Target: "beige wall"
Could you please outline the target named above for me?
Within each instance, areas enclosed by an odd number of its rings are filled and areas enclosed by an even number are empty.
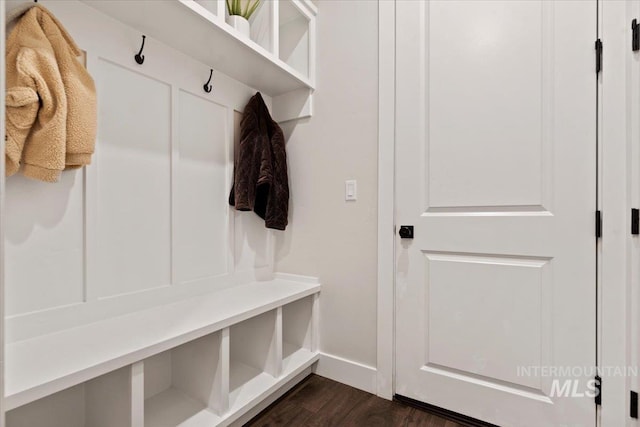
[[[317,2],[318,14],[317,88],[314,97],[314,111],[312,119],[282,125],[286,135],[291,187],[290,225],[284,233],[277,233],[276,271],[318,276],[323,284],[321,299],[321,351],[372,366],[376,364],[377,179],[378,25],[378,6],[376,1],[326,0]],[[345,179],[356,179],[358,184],[358,201],[349,202],[344,201],[344,183]]]

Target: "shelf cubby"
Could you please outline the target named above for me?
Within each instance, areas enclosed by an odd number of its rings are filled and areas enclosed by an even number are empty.
[[[278,52],[281,60],[299,73],[307,78],[311,78],[310,68],[311,46],[311,20],[295,2],[283,1],[279,3],[279,17],[278,21],[279,25],[279,43]]]
[[[275,5],[276,1],[274,0],[265,0],[260,3],[258,8],[250,18],[251,40],[262,47],[270,53],[274,53],[275,39],[272,22],[274,22]]]
[[[280,343],[280,329],[278,325],[278,310],[273,310],[231,326],[230,331],[230,350],[229,405],[231,413],[243,407],[249,402],[273,386],[280,373],[281,358]]]
[[[131,367],[128,366],[58,392],[6,412],[6,427],[139,427],[132,425],[132,384]]]
[[[225,3],[226,2],[217,0],[193,0],[198,4],[203,7],[206,11],[210,12],[214,16],[221,16],[221,8],[223,12],[226,8]]]
[[[221,331],[187,343],[144,360],[144,427],[193,427],[219,424],[227,407],[227,384],[224,365],[228,363],[227,332]]]
[[[283,350],[282,368],[284,375],[297,369],[315,355],[316,351],[314,324],[315,326],[314,317],[317,312],[316,296],[312,295],[286,305],[282,307]]]

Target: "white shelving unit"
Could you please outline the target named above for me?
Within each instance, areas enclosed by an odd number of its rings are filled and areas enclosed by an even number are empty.
[[[283,275],[271,281],[250,283],[187,299],[170,304],[7,345],[7,427],[198,427],[233,424],[259,405],[273,400],[286,391],[292,381],[309,372],[319,356],[316,330],[320,285],[313,279]]]
[[[95,293],[95,278],[83,281],[83,297],[61,305],[47,301],[46,309],[18,310],[19,314],[42,312],[44,317],[27,317],[23,331],[5,344],[3,409],[7,427],[206,427],[239,424],[281,395],[312,370],[319,357],[315,327],[307,328],[305,338],[292,322],[317,325],[317,304],[320,286],[316,279],[276,274],[274,280],[237,284],[249,277],[265,277],[261,270],[272,267],[267,262],[256,275],[252,269],[239,270],[228,277],[212,276],[217,290],[206,294],[204,285],[162,281],[162,287],[153,288],[153,304],[141,304],[146,295],[137,290],[109,297]],[[115,70],[122,72],[117,81],[154,82],[144,95],[172,87],[168,105],[176,109],[169,132],[160,137],[177,141],[183,137],[179,132],[181,96],[188,93],[192,103],[207,104],[208,110],[220,115],[212,126],[222,129],[211,138],[227,141],[229,119],[241,103],[235,98],[241,91],[242,99],[255,89],[271,97],[273,118],[281,122],[310,116],[315,82],[315,7],[307,0],[265,0],[252,19],[251,38],[243,37],[225,22],[225,0],[166,0],[160,1],[82,0],[83,4],[72,2],[49,2],[57,16],[64,16],[82,41],[102,95],[109,92],[114,81],[105,77]],[[94,213],[99,210],[96,168],[87,171],[82,196],[83,214],[55,220],[84,226],[86,258],[74,261],[85,271],[95,271],[96,251],[91,242],[98,233]],[[203,67],[202,85],[209,70],[201,62],[214,69],[213,81],[231,83],[219,99],[198,98],[201,88],[193,83]],[[146,36],[144,53],[153,72],[147,75],[127,66],[139,48],[137,34]],[[279,20],[295,11],[296,33]],[[174,49],[195,60],[183,67],[175,58]],[[311,311],[291,309],[298,300],[310,301]],[[157,72],[178,63],[181,73]],[[126,304],[112,313],[111,308],[126,297]],[[165,283],[177,285],[165,293]],[[102,172],[108,162],[100,158]],[[0,191],[4,193],[4,178],[2,174]],[[45,314],[53,306],[56,315]],[[103,156],[109,146],[102,143]],[[117,42],[102,42],[115,37]],[[131,284],[138,285],[135,274]]]
[[[312,95],[315,85],[315,20],[317,9],[309,0],[265,0],[251,19],[252,29],[250,38],[244,37],[225,22],[227,12],[224,0],[176,0],[131,2],[122,0],[83,0],[90,6],[138,30],[147,36],[145,52],[152,51],[154,39],[172,47],[210,66],[215,69],[272,97],[274,119],[280,122],[312,116]]]

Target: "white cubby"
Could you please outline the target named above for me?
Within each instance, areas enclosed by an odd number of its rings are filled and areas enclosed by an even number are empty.
[[[58,392],[7,412],[6,417],[6,427],[138,427],[132,425],[132,385],[131,367],[129,366],[109,373],[88,381]]]
[[[315,326],[314,318],[317,308],[313,306],[316,302],[315,296],[310,296],[283,306],[282,311],[283,339],[283,357],[282,367],[284,375],[298,368],[313,356],[316,351],[314,324]]]
[[[273,6],[274,0],[263,0],[258,7],[249,20],[250,24],[250,35],[249,40],[262,48],[267,52],[272,53],[274,48],[273,25]],[[223,13],[219,14],[230,32],[240,39],[246,39],[246,37],[238,32],[231,26],[226,23],[229,13],[225,3]]]
[[[217,425],[226,410],[227,389],[224,366],[228,351],[225,347],[225,332],[221,331],[187,343],[144,360],[144,423],[145,427],[164,427]]]
[[[310,19],[296,3],[287,1],[282,1],[279,5],[279,58],[285,63],[305,77],[310,78],[310,60],[311,52],[310,45],[311,41],[310,30]]]
[[[223,1],[222,3],[218,0],[195,0],[196,4],[197,3],[209,12],[215,16],[220,15],[219,10],[221,6],[226,8],[225,4]]]
[[[230,331],[230,355],[229,404],[232,412],[244,406],[253,399],[266,391],[276,383],[276,379],[280,373],[281,354],[279,347],[281,343],[278,322],[278,310],[273,310],[231,326]]]

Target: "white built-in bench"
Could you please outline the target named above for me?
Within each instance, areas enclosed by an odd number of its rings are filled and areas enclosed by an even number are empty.
[[[5,400],[8,427],[167,427],[181,426],[200,427],[238,423],[255,414],[310,372],[312,366],[318,359],[317,336],[319,283],[313,279],[282,276],[270,281],[250,283],[199,296],[7,345]]]

